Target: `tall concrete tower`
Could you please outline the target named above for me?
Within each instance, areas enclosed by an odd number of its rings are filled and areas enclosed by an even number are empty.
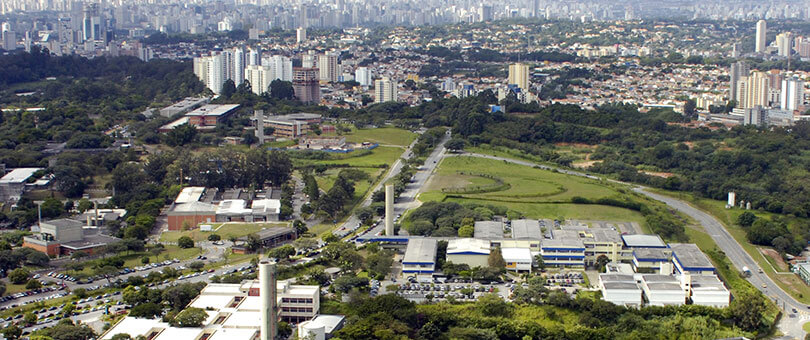
[[[386,236],[393,236],[394,234],[394,196],[394,184],[387,184],[385,187],[385,232]]]
[[[271,340],[275,339],[277,332],[277,323],[278,313],[276,303],[277,299],[276,292],[276,278],[275,263],[265,260],[259,263],[260,293],[261,306],[260,323],[260,340]]]
[[[765,20],[759,20],[756,25],[755,48],[755,53],[764,53],[767,47],[766,42],[767,26]]]

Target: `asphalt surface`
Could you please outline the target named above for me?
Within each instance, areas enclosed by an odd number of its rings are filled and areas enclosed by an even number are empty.
[[[693,207],[686,202],[678,199],[649,192],[644,187],[640,187],[631,183],[609,180],[613,182],[632,186],[634,191],[664,203],[694,219],[702,225],[718,246],[727,256],[740,273],[745,265],[752,273],[747,279],[751,284],[776,303],[785,313],[777,326],[780,331],[784,334],[784,338],[795,339],[804,339],[805,335],[802,325],[810,320],[810,306],[800,303],[779,287],[764,273],[759,273],[760,267],[753,259],[729,233],[716,218],[700,210]],[[521,160],[471,153],[465,153],[460,156],[471,156],[505,161],[517,164],[545,169],[576,176],[599,180],[599,177],[576,171],[558,168]]]

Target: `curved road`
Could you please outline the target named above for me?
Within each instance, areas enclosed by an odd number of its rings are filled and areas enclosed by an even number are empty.
[[[620,181],[609,180],[613,182],[632,186],[634,191],[664,203],[673,208],[689,216],[701,224],[717,245],[727,256],[739,272],[744,265],[751,270],[752,274],[747,280],[766,296],[774,301],[784,312],[778,326],[779,330],[785,334],[785,338],[804,339],[805,333],[802,327],[803,323],[810,321],[810,306],[800,303],[779,287],[765,273],[759,273],[760,267],[742,247],[728,232],[719,220],[709,214],[693,207],[686,202],[678,199],[650,192],[644,187]],[[598,177],[581,172],[558,168],[521,160],[471,153],[465,153],[464,155],[505,161],[517,164],[545,169],[592,179],[600,179]],[[791,314],[797,314],[791,318]]]

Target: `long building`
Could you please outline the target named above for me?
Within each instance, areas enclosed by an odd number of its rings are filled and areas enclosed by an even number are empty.
[[[408,243],[402,262],[402,272],[403,276],[415,276],[417,280],[424,281],[430,281],[436,269],[436,257],[438,246],[438,241],[434,239],[411,239]]]

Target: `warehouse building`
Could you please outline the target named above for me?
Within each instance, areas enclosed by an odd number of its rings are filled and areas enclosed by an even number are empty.
[[[624,243],[625,247],[630,248],[668,248],[665,242],[657,235],[633,234],[635,235],[623,235],[621,236]]]
[[[672,253],[670,249],[662,248],[637,248],[632,250],[633,257],[632,260],[633,267],[636,272],[643,273],[655,273],[667,275],[672,273],[671,255]]]
[[[541,255],[546,266],[563,267],[584,267],[585,263],[585,246],[579,237],[578,232],[570,230],[554,230],[552,233],[552,239],[544,239],[541,244]]]
[[[488,260],[490,252],[490,241],[472,238],[463,238],[461,239],[453,239],[448,241],[446,262],[451,262],[455,264],[467,264],[470,268],[479,267],[484,267],[488,266]]]
[[[503,239],[504,235],[503,230],[504,230],[502,222],[492,221],[476,221],[474,225],[474,237],[478,239],[494,240],[495,239]]]
[[[648,304],[654,306],[683,305],[686,301],[686,292],[681,286],[681,282],[675,276],[669,275],[651,274],[641,275],[641,286],[644,293],[647,298]]]
[[[618,305],[622,305],[632,307],[639,307],[643,304],[642,291],[635,279],[633,275],[625,274],[606,274],[599,274],[599,286],[604,300]]]
[[[33,183],[29,183],[28,180],[36,173],[41,170],[45,170],[42,168],[17,168],[12,170],[6,174],[2,173],[5,168],[3,165],[0,171],[1,178],[0,179],[0,202],[9,201],[17,201],[20,199],[24,192],[36,186],[47,185],[48,181],[44,179],[41,179]]]
[[[517,272],[526,271],[531,271],[533,262],[533,258],[531,253],[529,249],[525,248],[502,248],[501,251],[502,256],[506,264],[506,269]]]
[[[681,277],[681,284],[683,289],[689,292],[689,296],[693,304],[721,308],[729,306],[731,296],[729,291],[721,280],[715,275],[699,275],[683,274]]]
[[[523,219],[518,220],[511,220],[512,236],[513,239],[518,239],[539,240],[543,239],[543,236],[539,221],[537,220]]]
[[[169,230],[181,230],[185,227],[192,229],[203,223],[226,222],[261,222],[278,221],[281,205],[279,199],[273,198],[278,191],[270,188],[258,193],[240,189],[231,189],[220,192],[217,188],[194,187],[184,187],[167,211],[167,222]]]
[[[668,245],[672,252],[672,260],[676,273],[683,273],[688,272],[694,275],[697,274],[715,274],[715,268],[707,256],[694,244],[674,243]]]
[[[438,246],[438,241],[434,239],[414,238],[409,240],[402,262],[402,272],[403,276],[415,276],[417,280],[425,282],[430,282],[435,271],[437,250]]]
[[[81,252],[91,255],[96,253],[108,244],[118,241],[119,239],[107,235],[101,234],[99,228],[85,225],[85,222],[71,219],[54,219],[56,220],[42,221],[39,225],[39,232],[23,238],[23,247],[30,248],[54,257],[59,256],[69,256],[76,252]]]

